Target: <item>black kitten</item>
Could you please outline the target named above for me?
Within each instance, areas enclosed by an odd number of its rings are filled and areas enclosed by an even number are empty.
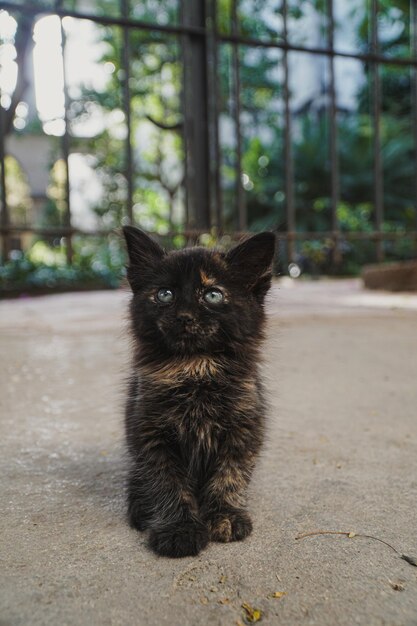
[[[127,441],[132,461],[129,483],[129,516],[132,526],[140,530],[150,529],[150,545],[158,554],[175,557],[198,554],[210,540],[226,542],[244,539],[252,530],[251,520],[245,509],[245,493],[264,435],[264,405],[258,369],[258,363],[264,323],[263,300],[270,286],[275,239],[273,233],[262,233],[249,238],[226,254],[201,248],[193,248],[167,253],[143,232],[133,227],[124,227],[129,256],[128,277],[132,290],[131,317],[135,349],[126,414]]]

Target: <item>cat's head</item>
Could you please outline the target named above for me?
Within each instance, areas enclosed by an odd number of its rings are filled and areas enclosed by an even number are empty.
[[[126,226],[124,231],[129,257],[127,276],[133,292],[131,311],[134,331],[139,340],[153,345],[158,350],[173,353],[190,354],[242,348],[260,338],[263,319],[263,302],[271,282],[271,266],[274,254],[275,238],[272,233],[261,233],[253,236],[238,245],[227,253],[196,247],[167,253],[144,232],[134,227]]]

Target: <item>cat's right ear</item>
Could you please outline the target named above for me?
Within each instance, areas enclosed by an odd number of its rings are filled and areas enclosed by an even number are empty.
[[[152,273],[155,266],[165,255],[165,251],[152,239],[144,231],[132,226],[123,226],[123,232],[126,242],[129,259],[129,264],[127,268],[127,278],[133,290],[139,289],[148,275]]]

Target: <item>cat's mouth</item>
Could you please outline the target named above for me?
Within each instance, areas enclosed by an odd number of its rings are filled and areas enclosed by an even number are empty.
[[[217,326],[213,324],[206,327],[203,327],[198,324],[177,325],[166,327],[162,324],[157,325],[164,336],[167,343],[176,349],[190,351],[207,347],[211,340],[218,330]]]
[[[201,328],[197,325],[187,325],[189,326],[181,327],[179,328],[178,333],[181,337],[187,336],[191,336],[199,334],[206,334],[204,333],[203,333]]]

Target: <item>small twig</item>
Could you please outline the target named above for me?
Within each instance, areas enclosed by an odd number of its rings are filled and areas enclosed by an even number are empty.
[[[356,533],[339,531],[334,531],[318,530],[320,531],[316,531],[304,533],[298,535],[294,538],[297,540],[312,536],[319,535],[329,534],[338,535],[344,535],[349,537],[349,535],[356,535]]]
[[[338,531],[318,530],[318,531],[309,532],[300,534],[295,537],[296,540],[304,539],[304,538],[313,536],[330,534],[331,535],[343,535],[349,538],[359,537],[372,539],[381,543],[387,546],[400,556],[400,558],[404,560],[413,566],[417,567],[417,559],[403,554],[399,551],[393,546],[387,542],[377,537],[371,535],[365,534],[356,533],[352,531],[348,532]]]

